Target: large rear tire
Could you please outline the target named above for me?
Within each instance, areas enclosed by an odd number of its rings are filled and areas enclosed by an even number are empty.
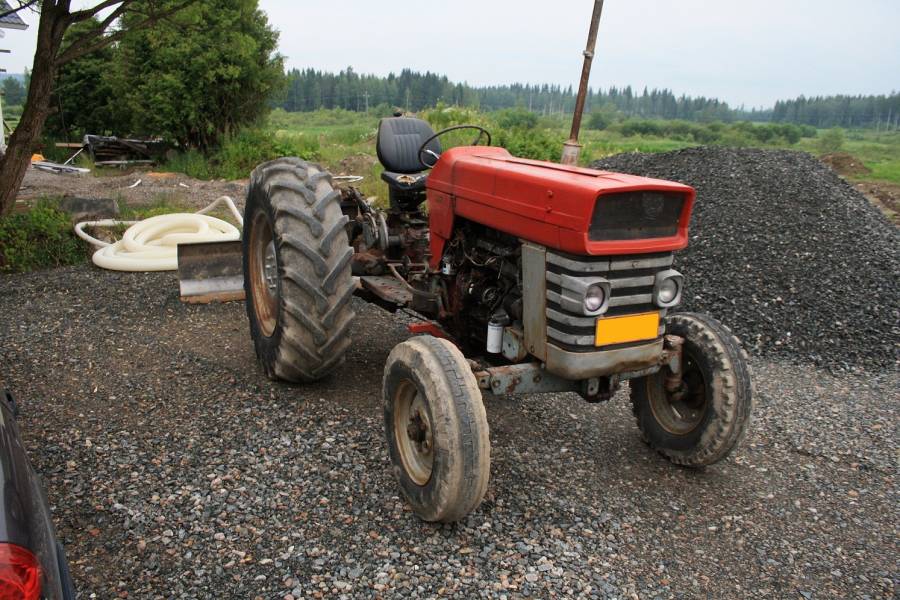
[[[332,188],[330,175],[319,167],[296,158],[283,158],[259,165],[251,175],[245,211],[243,239],[243,264],[247,314],[258,360],[268,377],[294,382],[312,382],[323,378],[340,365],[351,342],[349,329],[354,316],[350,303],[354,288],[350,264],[353,252],[349,245],[345,228],[347,221],[340,208],[340,193]]]
[[[419,517],[426,521],[452,522],[462,519],[480,504],[487,490],[490,468],[490,445],[488,424],[480,390],[471,368],[460,351],[449,341],[429,336],[418,336],[397,345],[390,354],[385,367],[383,386],[385,427],[390,456],[402,494]]]
[[[668,372],[666,368],[655,374],[630,381],[633,410],[643,438],[653,448],[674,463],[697,468],[723,460],[742,440],[749,425],[753,403],[752,381],[746,355],[737,339],[725,326],[708,316],[690,313],[679,313],[667,318],[667,333],[685,338],[682,353],[682,388],[674,393],[667,392],[665,382]]]

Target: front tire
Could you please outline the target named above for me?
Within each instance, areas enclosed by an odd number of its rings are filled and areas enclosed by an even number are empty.
[[[419,517],[426,521],[453,522],[462,519],[480,504],[487,489],[490,467],[490,446],[488,425],[480,390],[469,365],[460,351],[449,341],[429,336],[418,336],[399,344],[392,350],[385,367],[383,385],[385,431],[394,473],[399,483],[402,494]]]
[[[685,466],[698,467],[712,464],[725,458],[743,439],[749,424],[753,402],[753,389],[746,355],[737,339],[721,323],[703,314],[680,313],[667,318],[667,333],[684,338],[682,357],[682,388],[675,393],[666,392],[665,378],[670,373],[666,367],[652,375],[634,379],[630,382],[633,411],[643,438],[653,448],[674,463]]]
[[[243,262],[247,312],[258,361],[268,377],[293,382],[312,382],[323,378],[340,365],[350,344],[349,328],[355,315],[350,305],[354,288],[350,264],[353,252],[349,245],[345,228],[347,221],[340,208],[340,193],[332,188],[330,175],[319,167],[296,158],[283,158],[259,165],[252,173],[245,211],[243,239]]]

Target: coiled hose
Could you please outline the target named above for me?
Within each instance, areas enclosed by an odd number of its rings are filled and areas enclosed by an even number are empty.
[[[101,220],[77,223],[75,233],[82,239],[99,248],[91,258],[97,266],[110,270],[136,272],[177,270],[177,245],[182,244],[239,240],[241,236],[240,230],[232,224],[206,214],[224,202],[242,228],[244,219],[229,196],[223,196],[196,213],[175,213],[156,216],[140,221]],[[121,239],[113,243],[104,242],[85,233],[84,227],[110,227],[119,225],[130,225]]]

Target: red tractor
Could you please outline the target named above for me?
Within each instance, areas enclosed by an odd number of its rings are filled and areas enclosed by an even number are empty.
[[[701,314],[670,313],[683,296],[684,277],[673,268],[673,253],[686,246],[695,190],[683,184],[517,158],[490,143],[490,134],[480,127],[464,125],[479,133],[472,145],[441,151],[440,136],[423,120],[398,116],[380,121],[376,148],[390,192],[388,210],[377,209],[352,186],[338,185],[321,167],[290,157],[263,164],[252,173],[245,214],[244,267],[248,317],[259,363],[270,377],[293,382],[315,382],[338,369],[352,340],[354,294],[392,311],[407,309],[423,317],[411,330],[419,334],[396,346],[388,357],[383,380],[384,421],[390,456],[403,496],[423,520],[450,522],[464,517],[481,503],[489,480],[490,444],[483,395],[573,391],[590,402],[607,401],[627,379],[639,429],[648,444],[676,464],[697,467],[720,461],[738,444],[747,429],[752,405],[751,373],[738,340],[719,322]]]

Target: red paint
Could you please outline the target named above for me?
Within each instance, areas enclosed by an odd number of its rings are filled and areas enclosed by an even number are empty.
[[[436,324],[431,322],[421,322],[409,324],[407,328],[411,335],[426,334],[439,338],[450,339],[443,329]]]
[[[427,180],[431,237],[432,267],[437,268],[446,242],[452,234],[456,215],[551,248],[579,255],[601,255],[634,254],[679,250],[687,245],[688,227],[695,196],[694,188],[679,183],[517,158],[504,149],[493,147],[457,147],[444,152]],[[641,190],[679,192],[686,195],[677,234],[669,237],[644,240],[593,242],[587,238],[596,199],[602,195]]]
[[[41,569],[36,557],[28,550],[12,543],[1,543],[0,548],[0,598],[4,599],[38,600],[41,596]]]

